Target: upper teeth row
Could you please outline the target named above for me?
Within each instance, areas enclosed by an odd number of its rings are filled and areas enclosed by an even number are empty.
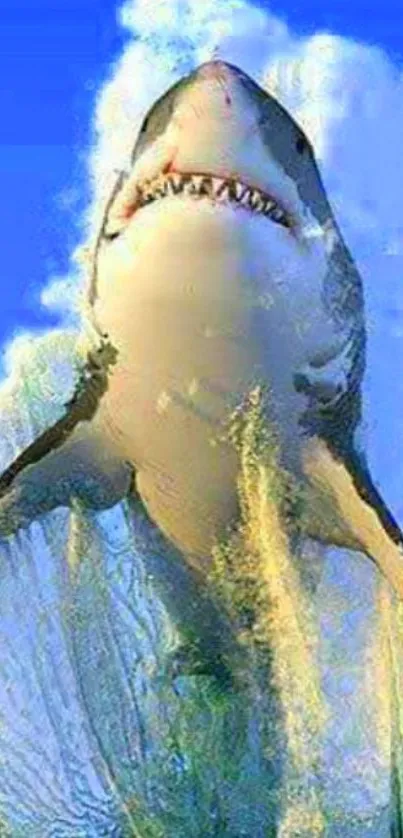
[[[227,179],[206,175],[171,173],[159,177],[151,182],[138,187],[138,200],[140,205],[148,204],[160,197],[180,194],[203,197],[208,197],[225,202],[230,201],[264,215],[283,225],[290,227],[289,217],[278,205],[275,200],[257,189],[251,188],[232,179]]]

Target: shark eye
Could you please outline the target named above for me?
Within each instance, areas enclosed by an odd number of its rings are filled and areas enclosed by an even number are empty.
[[[107,241],[110,242],[114,241],[119,236],[121,231],[115,231],[110,233],[104,232],[102,238]]]
[[[307,146],[307,143],[305,139],[301,134],[297,139],[296,144],[296,149],[299,154],[303,154]]]

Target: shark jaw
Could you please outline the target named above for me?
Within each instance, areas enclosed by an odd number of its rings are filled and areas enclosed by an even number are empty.
[[[293,220],[290,214],[282,208],[276,199],[261,189],[233,177],[217,176],[213,174],[201,172],[185,172],[173,171],[169,166],[166,171],[149,180],[139,184],[131,179],[124,187],[119,201],[107,221],[104,231],[104,238],[110,241],[118,237],[124,227],[142,208],[166,197],[176,197],[193,198],[197,200],[209,200],[212,204],[227,205],[255,214],[264,216],[273,222],[291,230],[293,226]]]

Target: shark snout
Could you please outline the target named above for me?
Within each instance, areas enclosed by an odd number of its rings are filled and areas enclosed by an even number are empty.
[[[242,123],[247,105],[242,96],[242,85],[239,71],[222,61],[210,61],[200,66],[189,76],[187,85],[178,99],[173,114],[174,119],[180,123],[185,121],[187,126],[193,120],[220,121],[237,118],[237,122]]]
[[[253,154],[255,147],[250,148],[249,142],[254,139],[258,126],[258,114],[254,103],[245,90],[241,72],[221,60],[203,63],[187,78],[187,83],[178,96],[173,107],[171,121],[165,137],[172,137],[177,150],[178,157],[187,156],[192,159],[193,168],[204,168],[196,165],[198,159],[203,163],[204,157],[215,168],[221,169],[242,167],[241,158]]]
[[[200,65],[193,73],[195,80],[200,81],[206,80],[212,82],[216,82],[219,84],[230,84],[238,81],[241,74],[237,68],[221,60],[213,60]]]

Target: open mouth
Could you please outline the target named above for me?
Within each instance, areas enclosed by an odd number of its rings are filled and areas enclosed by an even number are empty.
[[[278,203],[273,197],[259,189],[232,178],[224,178],[202,173],[189,173],[169,172],[161,174],[152,180],[135,186],[135,197],[124,202],[124,208],[120,218],[127,220],[142,208],[166,197],[179,196],[191,197],[197,199],[210,199],[213,203],[234,205],[254,214],[259,214],[284,227],[290,229],[293,225],[291,217]],[[121,230],[104,229],[104,237],[111,241],[118,236]],[[112,225],[106,224],[107,228]]]

